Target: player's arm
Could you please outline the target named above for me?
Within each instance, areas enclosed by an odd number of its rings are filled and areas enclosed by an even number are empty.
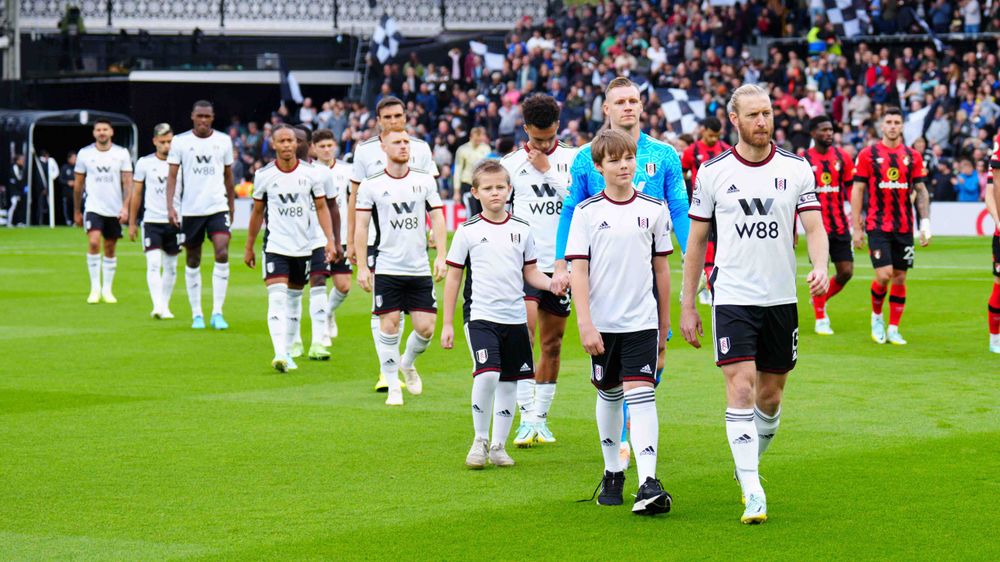
[[[325,249],[325,259],[328,263],[336,261],[339,250],[339,246],[336,242],[332,228],[332,222],[325,195],[319,194],[314,197],[317,218],[325,236],[327,241]]]
[[[593,356],[604,354],[603,339],[592,322],[589,300],[590,295],[589,276],[589,260],[584,258],[572,259],[571,282],[571,288],[577,315],[577,321],[581,342],[587,353]]]
[[[129,237],[130,241],[134,241],[137,233],[137,219],[140,202],[143,197],[144,181],[133,179],[133,187],[129,204],[128,223]]]
[[[930,243],[932,236],[931,229],[930,208],[930,196],[923,179],[921,178],[914,183],[915,200],[919,222],[919,233],[921,246],[926,246]]]
[[[235,192],[234,183],[231,165],[225,165],[224,170],[224,181],[229,209],[230,217],[230,222],[234,221],[235,207]]]
[[[435,248],[442,249],[447,247],[447,232],[444,214],[442,207],[435,207],[429,212],[432,233],[435,243]],[[434,262],[434,275],[435,281],[439,281],[444,278],[447,271],[447,266],[445,262],[445,256],[443,251],[438,250]]]
[[[85,173],[75,172],[74,177],[73,193],[74,211],[74,221],[77,226],[82,226],[82,199],[85,183]]]
[[[817,210],[804,210],[799,213],[799,219],[805,229],[809,255],[813,268],[806,278],[812,296],[818,296],[826,293],[829,284],[828,275],[829,240],[822,219],[821,212]]]
[[[525,280],[530,286],[543,291],[551,291],[551,278],[539,271],[535,262],[527,263],[523,266],[523,275]]]
[[[571,168],[571,178],[568,193],[564,200],[557,231],[555,251],[555,266],[553,278],[554,292],[559,289],[564,289],[570,283],[565,256],[567,243],[576,206],[588,196],[587,182],[589,170],[592,163],[589,159],[590,155],[581,151],[577,155]]]
[[[335,196],[334,198],[327,198],[327,205],[331,222],[335,244],[337,248],[338,259],[342,258],[341,251],[341,245],[344,243],[340,239],[341,224],[338,200]]]
[[[695,348],[701,348],[699,337],[703,335],[703,329],[700,317],[696,309],[695,300],[699,280],[704,268],[706,249],[710,226],[710,222],[705,220],[695,220],[691,223],[687,241],[687,251],[683,263],[682,297],[681,312],[681,329],[684,339]]]
[[[653,270],[658,296],[658,315],[659,327],[658,348],[662,350],[665,346],[666,340],[670,332],[671,327],[670,316],[670,299],[671,290],[669,261],[667,255],[654,255],[652,262]]]
[[[166,195],[166,202],[168,214],[168,221],[175,226],[180,227],[180,222],[177,210],[174,206],[175,195],[177,190],[177,183],[178,173],[180,168],[179,164],[169,163],[168,168]]]
[[[866,181],[855,181],[853,184],[850,200],[851,206],[851,219],[853,243],[855,248],[861,248],[864,243],[864,228],[861,221],[861,214],[864,194],[866,187]]]
[[[346,243],[347,257],[353,264],[357,265],[358,261],[356,258],[355,244],[356,216],[357,194],[361,183],[351,180],[348,198],[347,227],[347,239]],[[367,238],[365,238],[363,245],[367,246]]]
[[[367,292],[371,292],[373,285],[372,274],[368,266],[368,252],[367,243],[371,210],[355,210],[356,219],[360,222],[356,226],[356,231],[354,237],[354,241],[356,252],[356,264],[358,268],[357,280],[360,286]]]
[[[245,249],[244,263],[252,269],[255,267],[255,257],[254,248],[256,239],[264,221],[265,203],[264,201],[255,197],[248,227],[247,239]]]
[[[691,221],[688,216],[690,206],[680,161],[675,150],[667,148],[667,156],[664,160],[665,167],[663,181],[664,195],[670,214],[673,230],[681,250],[682,254],[686,254]]]
[[[133,174],[132,170],[123,170],[121,173],[121,184],[123,205],[120,211],[119,218],[120,223],[125,224],[129,223],[129,214],[132,192]]]
[[[448,271],[445,278],[444,301],[442,327],[440,340],[442,348],[447,349],[452,349],[454,344],[454,328],[453,324],[458,294],[462,281],[462,266],[453,263],[449,263]]]

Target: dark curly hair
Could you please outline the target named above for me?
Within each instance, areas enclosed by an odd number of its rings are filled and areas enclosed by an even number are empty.
[[[557,101],[551,96],[544,94],[534,94],[522,102],[521,107],[523,117],[525,125],[529,125],[541,129],[545,129],[559,122],[560,114],[560,108]]]

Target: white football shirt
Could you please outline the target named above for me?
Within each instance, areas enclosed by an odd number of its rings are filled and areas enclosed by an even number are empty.
[[[79,151],[74,169],[75,173],[86,174],[84,187],[86,195],[85,211],[109,217],[118,217],[123,205],[122,184],[121,172],[131,172],[133,168],[129,151],[123,147],[113,144],[108,150],[100,151],[94,143]]]
[[[654,284],[652,265],[652,257],[669,255],[673,251],[669,213],[664,202],[636,191],[631,199],[625,202],[611,201],[603,191],[577,205],[571,224],[565,257],[567,261],[579,259],[589,260],[590,302],[591,315],[595,328],[602,333],[626,333],[659,328],[658,307],[652,291]]]
[[[325,197],[325,192],[313,169],[305,162],[299,161],[298,165],[289,172],[282,171],[273,162],[255,172],[253,198],[266,202],[264,248],[265,252],[294,257],[310,256],[314,247],[313,240],[313,226],[317,221],[315,209],[315,199]]]
[[[166,160],[161,160],[153,153],[139,159],[135,165],[134,180],[143,183],[143,204],[144,208],[143,223],[168,223],[166,199],[167,176],[169,171],[169,166]],[[178,188],[175,192],[174,205],[176,209],[180,209],[182,178],[178,176]]]
[[[428,173],[411,168],[404,177],[394,178],[385,171],[363,180],[359,187],[357,211],[371,211],[376,231],[374,244],[378,247],[377,274],[426,276],[431,274],[427,252],[426,213],[433,209],[439,209],[443,206],[437,190],[436,180]]]
[[[524,266],[537,261],[531,226],[525,221],[508,213],[506,221],[497,223],[478,215],[458,227],[446,257],[449,266],[461,269],[467,268],[464,288],[465,320],[485,320],[502,324],[524,324],[528,321],[524,301]]]
[[[323,188],[324,196],[327,200],[336,199],[339,195],[332,170],[328,167],[318,162],[303,163],[300,164],[307,164],[311,169],[317,180]],[[325,247],[327,241],[317,217],[317,221],[313,225],[313,240],[314,248],[321,248]],[[313,202],[313,209],[315,212],[315,202]]]
[[[353,161],[350,174],[350,181],[359,183],[370,176],[383,172],[389,160],[381,146],[379,136],[374,136],[358,145],[353,154]],[[431,174],[433,178],[439,174],[428,144],[422,140],[410,135],[410,167]],[[375,229],[373,216],[372,224],[369,225],[369,235],[368,246],[375,245]]]
[[[758,164],[744,161],[732,148],[703,164],[699,170],[693,192],[689,214],[691,219],[703,221],[716,220],[718,241],[716,245],[715,268],[713,272],[714,305],[729,305],[771,306],[796,302],[796,261],[793,243],[796,213],[821,209],[815,190],[815,178],[810,166],[805,159],[772,145],[771,154]]]
[[[337,191],[337,200],[340,217],[340,238],[342,246],[347,244],[347,219],[348,197],[350,186],[350,165],[342,161],[338,160],[329,168],[333,175],[334,185]]]
[[[564,200],[567,195],[571,180],[570,169],[576,155],[576,149],[559,142],[548,155],[550,168],[543,174],[528,162],[528,146],[523,147],[501,159],[501,163],[509,174],[512,186],[511,201],[513,214],[529,222],[538,251],[538,269],[549,274],[554,271],[556,234]]]
[[[183,178],[182,202],[180,210],[181,216],[204,216],[229,211],[227,192],[224,181],[224,169],[234,163],[233,146],[230,137],[222,132],[213,130],[211,135],[206,138],[197,137],[191,130],[174,137],[167,160],[168,164],[178,164]]]

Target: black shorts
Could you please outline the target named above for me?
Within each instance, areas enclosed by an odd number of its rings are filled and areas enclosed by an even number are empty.
[[[719,305],[713,307],[713,327],[716,364],[720,366],[743,361],[756,361],[756,370],[777,374],[785,374],[793,369],[797,360],[798,326],[797,305],[792,303],[770,306]]]
[[[1000,235],[994,235],[993,240],[993,272],[995,276],[1000,277]]]
[[[167,223],[155,223],[143,222],[142,227],[143,248],[145,252],[158,249],[163,251],[169,255],[176,255],[180,253],[179,238],[180,231],[174,225]]]
[[[524,284],[525,300],[537,301],[539,309],[555,316],[566,318],[571,314],[571,297],[568,291],[566,295],[562,297],[558,296],[551,292],[537,289],[526,282]],[[553,274],[547,273],[546,275],[551,278]]]
[[[346,246],[341,246],[345,257],[330,264],[329,265],[330,275],[339,275],[341,274],[352,275],[352,268],[350,262],[346,257]]]
[[[312,253],[310,259],[310,276],[323,276],[328,277],[331,275],[330,264],[326,262],[325,247],[315,248]]]
[[[116,240],[122,238],[122,226],[117,217],[112,217],[96,214],[98,213],[87,212],[84,221],[85,232],[100,231],[103,238],[107,240]]]
[[[907,270],[913,267],[914,259],[914,240],[913,233],[894,233],[878,231],[868,231],[868,237],[869,251],[872,264],[875,269],[891,265],[896,270]]]
[[[200,216],[183,216],[181,222],[181,227],[182,235],[181,244],[187,247],[202,246],[207,234],[209,238],[217,234],[225,234],[227,237],[231,235],[230,230],[230,219],[228,211],[210,215]]]
[[[396,311],[437,313],[435,289],[432,277],[426,276],[382,275],[375,273],[374,278],[374,285],[373,314],[380,315]]]
[[[265,279],[279,278],[286,278],[289,285],[300,285],[304,286],[308,280],[310,269],[310,264],[311,258],[307,256],[296,257],[264,252],[264,275]]]
[[[655,385],[655,374],[658,356],[658,329],[624,333],[601,333],[605,350],[604,354],[591,357],[592,369],[591,383],[600,390],[609,390],[615,388],[625,382],[648,382]]]
[[[500,381],[513,381],[534,378],[533,356],[527,324],[502,324],[484,320],[472,320],[465,325],[467,341],[473,357],[474,367],[473,376],[486,372],[500,372]]]
[[[831,261],[835,263],[842,262],[853,262],[853,242],[850,234],[840,234],[828,233],[829,252]]]

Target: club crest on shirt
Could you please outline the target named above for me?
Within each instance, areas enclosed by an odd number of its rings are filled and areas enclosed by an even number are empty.
[[[785,178],[775,178],[775,187],[777,191],[785,192],[787,186]]]
[[[655,162],[650,162],[645,164],[645,169],[647,176],[651,176],[655,175],[657,167]]]
[[[558,163],[556,166],[557,171],[561,173],[567,173],[569,168],[569,165],[565,163]]]
[[[519,244],[521,240],[521,234],[519,233],[511,233],[510,236],[512,243],[517,244]]]
[[[488,349],[480,349],[476,351],[476,358],[478,363],[482,364],[486,362],[488,357]]]
[[[720,353],[724,355],[728,353],[731,349],[730,342],[730,337],[723,337],[719,339],[719,349]]]
[[[648,229],[649,225],[649,219],[646,217],[638,217],[637,219],[638,225],[640,229]]]

